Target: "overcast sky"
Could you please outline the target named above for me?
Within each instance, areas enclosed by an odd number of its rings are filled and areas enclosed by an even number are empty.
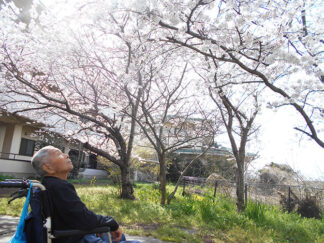
[[[261,156],[253,162],[251,169],[257,170],[272,162],[290,165],[293,169],[301,172],[301,174],[308,178],[324,180],[324,149],[322,148],[313,141],[304,136],[301,137],[301,133],[293,129],[297,122],[301,120],[300,115],[291,107],[282,107],[275,112],[269,109],[264,109],[257,121],[261,126],[257,140],[251,141],[248,145],[248,152],[258,153]],[[218,141],[230,148],[226,134],[225,134]],[[320,138],[324,138],[323,134],[321,134]]]
[[[262,164],[271,162],[271,161],[279,163],[287,163],[294,169],[300,171],[304,176],[324,180],[324,149],[305,136],[301,136],[301,133],[293,129],[297,120],[300,120],[300,116],[292,107],[282,108],[275,112],[268,110],[260,117],[262,124],[260,135],[260,159],[256,162],[256,166],[260,167]],[[321,134],[320,138],[323,138],[323,134]]]

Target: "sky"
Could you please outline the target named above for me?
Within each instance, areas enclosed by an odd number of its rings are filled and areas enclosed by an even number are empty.
[[[275,111],[268,109],[264,109],[257,119],[257,123],[261,126],[257,138],[251,141],[248,145],[247,151],[259,154],[259,158],[252,162],[250,170],[255,171],[272,162],[289,165],[296,171],[300,172],[306,179],[315,179],[324,181],[324,149],[305,136],[293,129],[297,122],[301,120],[300,115],[291,107],[283,107]],[[218,140],[227,147],[230,147],[226,133]],[[323,133],[320,137],[324,138]]]
[[[291,107],[284,107],[275,112],[268,109],[262,114],[259,120],[261,121],[260,142],[258,146],[260,150],[259,149],[260,158],[255,163],[255,167],[259,167],[270,162],[283,163],[290,165],[294,170],[302,172],[301,173],[304,177],[324,180],[324,149],[320,147],[317,143],[307,137],[294,129],[297,120],[300,120],[300,115]],[[320,137],[324,138],[322,133]]]

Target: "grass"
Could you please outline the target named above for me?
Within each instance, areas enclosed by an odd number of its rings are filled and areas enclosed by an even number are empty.
[[[165,241],[176,242],[324,242],[324,219],[305,219],[294,213],[289,214],[281,211],[279,207],[266,205],[261,203],[249,202],[244,213],[237,213],[235,203],[232,199],[226,198],[219,194],[215,201],[212,195],[212,190],[204,189],[204,195],[194,195],[183,197],[178,193],[170,205],[163,206],[159,205],[160,193],[153,184],[135,184],[136,201],[122,200],[118,198],[118,188],[108,184],[99,186],[92,182],[92,185],[76,185],[78,193],[81,198],[89,208],[99,214],[110,215],[116,218],[122,226],[124,231],[130,234],[151,236]],[[19,216],[24,200],[17,200],[7,207],[7,199],[0,198],[0,214]],[[167,190],[171,192],[173,186],[169,185]]]

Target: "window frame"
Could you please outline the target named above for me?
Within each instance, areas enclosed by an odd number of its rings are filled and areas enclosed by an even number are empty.
[[[26,138],[21,138],[20,146],[19,151],[19,155],[24,156],[33,156],[34,152],[35,152],[35,148],[36,142],[37,141]],[[32,145],[32,150],[31,154],[27,152],[29,151],[27,150],[28,146],[28,143],[30,142],[34,143]],[[23,141],[24,140],[26,141],[26,145],[24,146],[26,146],[24,151],[22,151],[22,147]]]

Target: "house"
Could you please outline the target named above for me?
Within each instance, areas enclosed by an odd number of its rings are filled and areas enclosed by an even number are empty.
[[[210,143],[213,139],[212,134],[210,130],[212,121],[207,119],[195,118],[191,118],[178,116],[168,115],[167,120],[163,126],[165,127],[165,143],[167,144],[182,143],[180,142],[192,141],[188,143],[193,143],[197,146],[203,146]]]
[[[45,125],[41,123],[38,123],[26,117],[9,113],[3,110],[0,110],[0,174],[8,176],[20,177],[35,177],[36,173],[32,167],[30,162],[33,154],[46,145],[52,145],[62,150],[63,152],[68,153],[74,165],[74,169],[71,174],[74,176],[89,178],[97,177],[95,178],[104,178],[108,176],[107,172],[98,166],[96,155],[84,150],[79,142],[75,141],[69,142],[58,134],[52,132],[48,132]]]
[[[204,155],[195,161],[189,169],[186,174],[188,176],[208,178],[211,174],[216,173],[226,179],[233,180],[235,179],[237,165],[231,149],[223,146],[215,142],[205,153]],[[168,178],[173,181],[179,177],[182,170],[195,158],[199,155],[203,153],[203,149],[200,147],[196,148],[182,148],[178,149],[172,153],[169,157],[170,163],[168,170]],[[250,163],[256,156],[256,154],[247,152],[246,157],[246,164]]]

